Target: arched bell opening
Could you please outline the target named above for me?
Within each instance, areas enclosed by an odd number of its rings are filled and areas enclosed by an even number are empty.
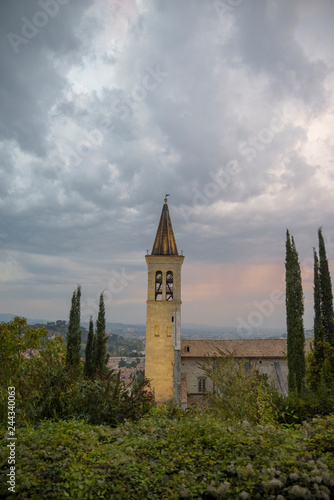
[[[172,271],[168,271],[166,275],[166,301],[173,301],[173,273]]]
[[[161,301],[162,299],[162,273],[161,271],[157,271],[156,273],[155,282],[155,300],[157,301]]]

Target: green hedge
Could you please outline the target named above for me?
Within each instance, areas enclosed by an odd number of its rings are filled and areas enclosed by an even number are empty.
[[[16,498],[49,499],[156,499],[199,498],[258,499],[267,498],[281,500],[289,498],[326,499],[334,498],[334,416],[306,423],[298,429],[284,429],[273,426],[252,426],[247,423],[226,423],[211,415],[184,414],[179,413],[177,417],[168,418],[163,410],[156,409],[153,415],[136,423],[127,422],[116,428],[105,426],[93,426],[82,421],[43,422],[38,426],[17,430]],[[8,449],[4,447],[1,451],[0,460],[1,472],[7,474]],[[6,483],[1,484],[0,497],[5,499],[7,490]]]
[[[302,395],[298,396],[294,394],[291,394],[286,398],[282,396],[278,396],[274,401],[274,405],[276,409],[276,418],[278,423],[284,423],[288,425],[300,424],[304,421],[312,420],[315,417],[321,417],[332,414],[334,413],[334,389],[320,388],[317,392],[309,390],[305,391]]]

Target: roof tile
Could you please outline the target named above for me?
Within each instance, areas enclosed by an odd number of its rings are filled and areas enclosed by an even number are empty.
[[[286,357],[287,351],[287,339],[241,339],[193,340],[181,339],[181,357],[189,358],[194,357],[199,357],[219,355],[218,349],[227,354],[233,354],[237,357],[258,358],[281,358]],[[305,352],[307,353],[310,349],[310,340],[305,340]],[[186,350],[188,346],[189,351]]]

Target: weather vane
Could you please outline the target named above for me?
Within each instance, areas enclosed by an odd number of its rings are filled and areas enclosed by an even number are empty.
[[[171,195],[169,193],[168,195],[165,191],[165,199],[164,200],[166,204],[167,201],[167,197]]]

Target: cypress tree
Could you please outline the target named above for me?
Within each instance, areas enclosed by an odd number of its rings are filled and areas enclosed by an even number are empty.
[[[80,316],[80,308],[81,292],[81,288],[78,284],[76,291],[74,291],[72,297],[70,313],[69,318],[69,322],[67,334],[67,341],[66,364],[68,366],[79,366],[81,358],[80,352],[81,348],[81,339]]]
[[[289,390],[301,393],[304,387],[305,369],[305,354],[304,350],[305,342],[303,322],[304,305],[300,266],[298,259],[298,255],[293,237],[291,237],[287,229],[286,238],[286,259],[285,263],[286,271],[286,309],[287,331],[287,351],[288,373],[288,382]]]
[[[93,377],[94,375],[94,347],[95,341],[94,328],[93,319],[91,315],[89,322],[89,328],[86,347],[85,351],[85,355],[84,374],[89,377]]]
[[[324,240],[322,234],[322,230],[321,226],[318,230],[319,246],[319,270],[321,294],[321,309],[323,333],[324,340],[333,346],[334,346],[334,328],[333,305],[333,297],[331,280],[325,246]]]
[[[94,354],[95,360],[94,364],[95,370],[102,372],[106,372],[106,366],[109,356],[107,353],[106,347],[107,337],[105,332],[106,328],[105,315],[105,308],[103,294],[102,292],[100,295],[98,316],[96,324],[96,330],[95,339]]]
[[[319,261],[317,253],[314,248],[314,354],[317,365],[322,365],[324,360],[323,343],[324,338],[323,327],[323,322],[321,304],[321,289],[320,276]]]

